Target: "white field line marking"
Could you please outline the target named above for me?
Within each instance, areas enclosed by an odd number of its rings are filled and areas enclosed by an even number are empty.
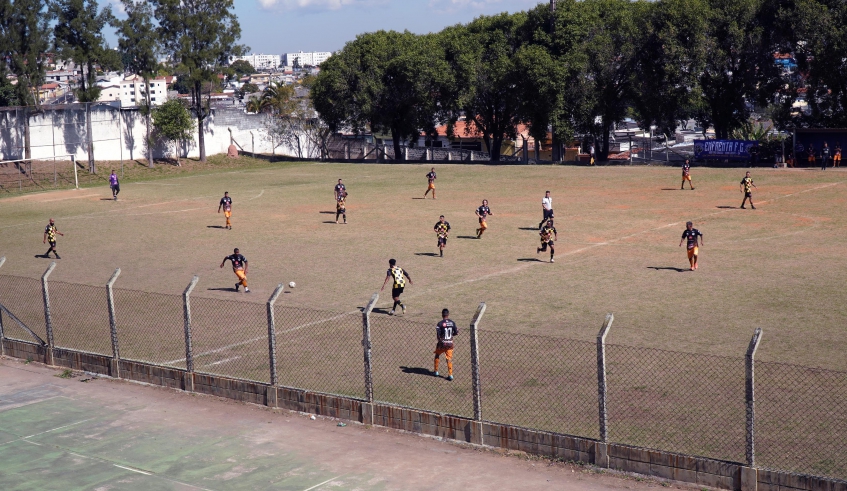
[[[133,472],[139,473],[144,475],[148,475],[149,476],[154,474],[147,472],[116,464],[112,464],[116,467],[127,470]]]
[[[55,199],[48,200],[38,201],[38,203],[47,203],[51,202],[62,201],[72,199],[79,199],[91,197],[102,196],[99,194],[91,194],[89,195],[79,196],[63,198]]]
[[[196,358],[222,352],[231,349],[239,347],[263,340],[267,340],[267,336],[262,336],[232,344],[219,348],[196,354],[193,356]],[[333,317],[321,320],[309,322],[289,329],[276,332],[277,335],[291,332],[314,325],[338,319],[348,315],[362,313],[358,309],[356,310],[340,314]],[[166,361],[162,363],[166,365],[170,365],[187,361],[186,358],[179,358],[181,359]]]
[[[233,357],[211,363],[210,363],[206,366],[213,366],[225,363],[236,360],[241,358],[241,356],[237,356]]]
[[[305,491],[311,491],[331,482],[343,476],[340,475],[311,487],[304,490]]]
[[[70,424],[55,428],[41,432],[27,436],[21,437],[20,438],[2,443],[0,446],[8,444],[13,442],[20,441],[25,441],[37,445],[41,445],[36,443],[27,441],[29,438],[56,431],[63,429],[81,424],[92,420],[97,418],[90,418],[85,420]]]
[[[252,198],[249,198],[248,201],[251,201],[260,198],[264,193],[264,189],[262,189],[260,193],[256,196]]]
[[[407,296],[407,298],[415,298],[433,291],[446,289],[461,285],[480,281],[507,274],[515,273],[535,265],[548,263],[541,261],[539,262],[528,262],[516,267],[511,268],[487,274],[477,278],[472,278],[446,285],[430,288]],[[594,243],[578,249],[561,254],[558,256],[571,256],[600,247],[613,245],[640,235],[646,234],[662,230],[668,228],[678,226],[685,222],[680,221],[641,231],[625,236],[598,243]],[[772,202],[777,200],[842,184],[843,180],[839,182],[830,183],[766,200],[760,201],[760,205],[764,203]],[[700,216],[693,219],[695,221],[727,213],[736,210],[735,208],[730,208]]]
[[[194,211],[205,209],[209,207],[199,207],[195,208],[180,210],[163,211],[157,212],[146,213],[128,214],[122,216],[128,217],[156,215],[165,214],[181,213],[185,212]]]

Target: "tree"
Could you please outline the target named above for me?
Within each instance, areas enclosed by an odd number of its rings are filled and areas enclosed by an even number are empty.
[[[159,24],[159,32],[166,50],[185,73],[186,81],[190,88],[191,98],[191,107],[197,119],[198,138],[200,161],[206,162],[206,153],[204,131],[204,121],[210,114],[210,96],[203,100],[203,82],[216,80],[220,67],[225,66],[231,57],[243,54],[245,47],[236,44],[241,34],[239,22],[234,12],[233,0],[153,0],[153,5],[156,18]]]
[[[245,75],[256,73],[255,69],[248,61],[244,60],[238,60],[229,65],[229,67],[237,78],[240,78]]]
[[[125,68],[133,74],[140,75],[144,81],[146,136],[147,157],[149,168],[154,166],[150,133],[151,129],[150,112],[151,103],[149,90],[151,77],[155,76],[158,66],[156,55],[158,51],[157,35],[153,23],[153,16],[152,9],[148,2],[135,0],[121,0],[127,19],[120,21],[114,21],[118,36],[118,47],[123,57]]]
[[[10,70],[17,76],[17,83],[13,90],[15,102],[27,106],[24,121],[25,126],[24,137],[24,150],[26,159],[31,158],[31,144],[29,120],[32,106],[37,111],[40,106],[38,90],[45,80],[45,67],[43,55],[48,49],[51,37],[50,20],[48,4],[45,0],[16,0],[10,4],[9,0],[0,0],[0,44],[3,48],[2,52],[8,56]]]
[[[480,134],[489,150],[491,162],[499,161],[502,143],[506,137],[515,138],[517,125],[521,122],[521,102],[517,96],[518,88],[524,80],[516,64],[517,54],[526,40],[525,24],[528,16],[524,11],[514,14],[503,14],[479,17],[468,25],[449,28],[442,34],[447,58],[455,78],[454,92],[457,108],[465,113],[468,122],[467,131],[474,131]]]
[[[259,91],[259,87],[255,84],[249,82],[244,84],[240,88],[236,90],[235,94],[241,101],[248,94],[252,94]]]
[[[261,102],[261,106],[263,110],[267,111],[274,116],[281,116],[292,113],[297,107],[297,103],[294,99],[295,93],[293,86],[275,83],[271,83],[262,93]]]
[[[360,35],[322,65],[322,69],[311,89],[311,96],[314,106],[333,131],[345,125],[358,132],[369,128],[374,133],[382,132],[391,133],[396,158],[402,154],[402,141],[418,136],[421,130],[432,127],[437,116],[438,88],[441,78],[449,75],[439,44],[434,35],[418,36],[408,32],[379,31]]]
[[[174,148],[177,165],[181,165],[180,163],[178,146],[180,142],[190,140],[195,129],[195,122],[190,113],[179,99],[172,99],[159,106],[152,110],[153,124],[160,138],[167,142],[174,144]]]
[[[54,29],[54,37],[56,50],[60,56],[72,60],[83,69],[79,87],[76,92],[79,102],[97,102],[101,90],[96,84],[96,66],[98,65],[105,70],[120,68],[120,57],[115,51],[108,48],[103,33],[106,24],[115,23],[110,5],[98,12],[98,0],[58,0],[52,8],[56,21]]]

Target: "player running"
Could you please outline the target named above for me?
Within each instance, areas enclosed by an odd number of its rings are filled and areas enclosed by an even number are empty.
[[[346,212],[346,202],[347,192],[343,190],[339,196],[338,194],[336,205],[336,216],[335,223],[338,224],[339,216],[343,217],[343,223],[347,225]]]
[[[218,214],[223,209],[226,220],[225,228],[230,230],[232,229],[230,220],[232,212],[232,199],[228,196],[228,192],[225,192],[219,203]]]
[[[550,196],[550,192],[549,190],[545,192],[545,196],[542,200],[542,205],[543,217],[541,221],[538,226],[539,230],[541,230],[546,222],[551,219],[554,218],[554,214],[552,206],[552,197]]]
[[[682,175],[681,190],[685,189],[684,188],[684,182],[688,181],[691,190],[694,190],[693,185],[690,174],[690,160],[686,159],[682,166]]]
[[[476,231],[477,239],[481,239],[481,237],[485,230],[488,228],[486,220],[486,216],[493,215],[488,205],[488,201],[484,199],[481,206],[477,208],[475,212],[479,219],[480,227]]]
[[[118,195],[120,191],[120,186],[118,178],[114,170],[112,170],[109,178],[110,188],[112,192],[113,196],[113,200],[118,201]]]
[[[750,175],[751,174],[748,170],[745,177],[741,180],[740,185],[740,189],[745,195],[744,199],[740,208],[745,209],[745,204],[749,198],[749,201],[752,209],[755,209],[752,198],[752,189],[757,188],[752,179]]]
[[[239,292],[239,287],[243,285],[245,293],[250,293],[247,283],[246,277],[248,269],[248,261],[240,252],[238,248],[235,248],[233,254],[225,257],[219,268],[223,268],[226,261],[231,260],[233,271],[239,280],[235,285],[235,291]]]
[[[442,309],[442,320],[436,324],[437,337],[438,341],[434,354],[434,376],[439,376],[439,367],[440,355],[444,354],[447,362],[448,372],[447,380],[451,381],[454,379],[453,374],[453,362],[452,364],[454,344],[453,337],[458,334],[458,329],[454,321],[449,318],[449,309]]]
[[[380,291],[383,291],[389,279],[393,279],[392,298],[394,302],[391,310],[389,311],[389,315],[394,315],[397,306],[399,305],[405,315],[406,307],[399,298],[403,292],[407,278],[410,285],[413,283],[408,273],[398,266],[396,266],[396,260],[392,258],[389,261],[389,268],[383,285]]]
[[[687,253],[690,265],[690,270],[693,271],[698,268],[698,262],[699,246],[704,245],[702,233],[698,230],[693,228],[693,223],[689,220],[686,224],[686,230],[683,231],[679,246],[681,247],[683,243],[687,241]]]
[[[43,243],[49,243],[50,247],[45,254],[41,257],[49,258],[49,255],[52,251],[55,255],[56,259],[61,259],[57,251],[56,246],[56,235],[64,236],[64,234],[59,231],[55,225],[54,219],[50,218],[49,223],[46,227],[45,226]]]
[[[430,172],[425,175],[428,180],[428,187],[425,193],[424,200],[431,189],[433,195],[433,199],[436,199],[435,184],[436,177],[436,173],[434,167],[432,167]]]
[[[338,183],[337,184],[334,188],[334,193],[336,201],[337,201],[340,195],[345,194],[346,197],[346,186],[342,183],[342,179],[338,179]]]
[[[443,257],[443,251],[446,246],[448,235],[451,228],[450,224],[445,219],[444,215],[440,215],[439,220],[434,226],[433,228],[438,238],[438,245],[440,257]]]
[[[539,233],[541,240],[541,247],[537,248],[537,254],[541,252],[546,252],[549,245],[550,253],[550,262],[554,263],[554,243],[557,238],[557,232],[552,219],[549,219]]]

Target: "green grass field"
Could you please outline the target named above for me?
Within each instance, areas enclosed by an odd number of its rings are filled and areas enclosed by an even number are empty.
[[[265,302],[278,283],[297,282],[276,303],[278,372],[281,385],[363,398],[360,309],[382,285],[389,258],[396,258],[415,280],[402,296],[410,309],[404,317],[389,317],[390,290],[383,292],[371,319],[376,400],[467,416],[473,415],[466,327],[480,301],[488,304],[480,336],[484,419],[597,438],[595,337],[607,312],[615,313],[608,354],[610,439],[618,442],[737,461],[744,460],[743,354],[755,327],[765,330],[758,360],[844,370],[845,324],[845,171],[754,169],[756,210],[741,210],[738,183],[746,169],[692,169],[696,190],[679,191],[679,169],[660,167],[542,167],[438,165],[438,200],[424,199],[426,165],[258,164],[243,170],[223,169],[125,182],[117,203],[106,186],[17,196],[0,200],[0,254],[8,258],[0,273],[0,302],[44,337],[39,277],[51,261],[43,258],[42,229],[51,216],[60,229],[58,265],[50,280],[56,346],[111,354],[104,285],[116,267],[123,269],[115,293],[121,357],[185,368],[180,294],[195,273],[201,278],[191,300],[196,371],[270,382]],[[847,477],[847,458],[839,447],[847,424],[838,402],[847,391],[841,374],[764,363],[759,394],[763,466]],[[430,377],[434,329],[442,308],[449,307],[461,329],[456,357],[456,382]],[[555,264],[536,254],[541,196],[551,189],[559,237]],[[705,234],[699,271],[691,272],[679,239],[687,219]],[[218,265],[237,246],[249,260],[251,294],[234,293],[231,267]],[[348,188],[348,225],[335,225],[332,187],[342,177]],[[444,258],[438,257],[433,225],[443,213],[453,227]],[[474,211],[484,197],[491,203],[490,229],[481,240],[473,238],[477,222]],[[216,204],[225,190],[234,198],[233,231],[225,230]],[[801,433],[811,444],[786,462],[786,445]],[[824,393],[830,395],[816,423],[807,419]],[[7,336],[21,336],[15,327],[6,322]],[[815,397],[796,397],[800,390],[814,390]]]

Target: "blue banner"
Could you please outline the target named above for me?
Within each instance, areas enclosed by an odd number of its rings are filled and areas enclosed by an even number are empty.
[[[694,140],[694,153],[695,159],[724,159],[747,160],[751,159],[751,149],[758,147],[759,141],[731,140]]]

